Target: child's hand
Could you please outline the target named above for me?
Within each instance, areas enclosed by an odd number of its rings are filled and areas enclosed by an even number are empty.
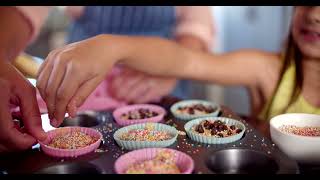
[[[176,79],[172,78],[157,77],[127,68],[122,68],[120,74],[111,79],[109,86],[108,84],[110,94],[119,100],[123,100],[130,103],[145,103],[157,100],[164,96],[169,94],[174,88],[176,84]]]
[[[61,124],[67,111],[71,116],[75,116],[75,111],[77,107],[81,106],[85,100],[104,78],[115,62],[119,57],[121,48],[116,47],[117,36],[112,36],[100,35],[86,40],[71,44],[59,49],[55,50],[50,53],[41,67],[38,73],[37,87],[42,97],[47,104],[49,117],[51,120],[51,124],[56,127]]]

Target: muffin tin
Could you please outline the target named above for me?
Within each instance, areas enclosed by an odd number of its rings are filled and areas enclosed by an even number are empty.
[[[35,174],[101,174],[104,172],[100,168],[93,164],[87,163],[64,163],[66,164],[61,164],[47,167],[47,168],[40,169],[40,170],[35,172]]]
[[[256,173],[279,174],[287,173],[294,174],[300,172],[297,163],[289,158],[276,147],[271,141],[264,137],[250,125],[236,116],[226,108],[222,106],[219,117],[224,117],[236,119],[240,121],[245,125],[246,129],[244,136],[239,140],[231,143],[223,144],[205,144],[196,142],[187,137],[186,133],[179,133],[177,141],[167,148],[175,149],[181,151],[191,156],[195,163],[194,174],[214,174],[237,173]],[[114,121],[111,111],[101,111],[84,115],[78,115],[78,117],[69,121],[76,121],[73,125],[81,125],[98,129],[103,135],[103,141],[97,151],[74,159],[59,159],[50,157],[46,155],[37,148],[21,153],[0,157],[0,170],[4,173],[55,173],[59,174],[64,173],[74,173],[79,174],[84,172],[102,174],[115,174],[114,166],[116,159],[129,151],[119,147],[113,138],[113,133],[121,127]],[[175,119],[170,113],[165,118],[165,123],[175,127],[178,130],[184,132],[184,125],[186,121]],[[169,113],[167,105],[163,105]],[[37,163],[33,162],[36,158]],[[80,123],[85,121],[87,123]]]

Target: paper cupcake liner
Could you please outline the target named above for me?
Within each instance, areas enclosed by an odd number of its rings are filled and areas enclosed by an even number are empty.
[[[176,103],[172,106],[171,106],[170,110],[173,115],[178,119],[187,121],[190,120],[202,117],[214,117],[218,116],[219,113],[221,109],[219,105],[213,102],[206,101],[202,100],[185,100]],[[193,104],[202,104],[207,106],[211,106],[214,108],[218,108],[213,113],[202,115],[188,115],[177,113],[177,109],[182,106],[186,106],[191,105]]]
[[[158,122],[162,121],[166,113],[165,109],[164,109],[161,107],[156,105],[146,104],[137,104],[135,105],[130,105],[118,108],[113,112],[113,116],[117,124],[124,126],[141,123],[152,122]],[[157,116],[150,118],[141,119],[133,120],[125,120],[121,118],[122,113],[126,113],[133,110],[140,109],[140,108],[144,108],[158,113],[158,116]]]
[[[123,148],[128,150],[132,150],[146,148],[156,148],[167,147],[171,145],[177,140],[178,132],[175,128],[164,124],[158,123],[143,123],[141,124],[137,124],[124,127],[118,130],[114,133],[114,138],[118,145]],[[167,132],[173,135],[173,138],[163,141],[125,141],[120,139],[121,135],[124,133],[126,133],[131,130],[138,129],[143,129],[147,126],[145,125],[152,125],[154,129],[154,130]]]
[[[164,150],[168,150],[174,153],[175,157],[175,162],[179,169],[182,174],[190,174],[193,172],[194,166],[194,162],[192,158],[188,155],[182,152],[173,149],[165,148],[147,148],[143,149],[132,151],[121,156],[116,160],[114,168],[117,174],[125,174],[125,172],[129,167],[132,164],[146,160],[150,160],[154,158],[157,154],[160,151]]]
[[[228,118],[220,117],[203,117],[205,118],[200,118],[190,121],[189,122],[185,124],[184,128],[187,133],[188,136],[194,141],[201,142],[199,143],[214,144],[224,144],[234,142],[240,140],[244,134],[245,130],[245,125],[242,123],[240,121]],[[234,125],[238,128],[239,128],[243,130],[238,134],[231,136],[222,138],[210,137],[202,135],[199,134],[192,131],[191,128],[196,124],[198,124],[204,120],[219,120],[225,123],[229,126]]]
[[[102,134],[98,131],[94,129],[90,128],[80,127],[62,127],[64,128],[60,128],[52,130],[48,132],[47,133],[48,136],[46,140],[42,142],[39,142],[41,148],[44,153],[50,156],[57,157],[75,157],[83,155],[91,152],[98,148],[101,142],[102,138]],[[74,132],[75,131],[79,131],[91,136],[99,138],[96,142],[86,147],[81,148],[72,150],[68,149],[61,149],[55,148],[48,146],[48,143],[56,136],[62,133]]]

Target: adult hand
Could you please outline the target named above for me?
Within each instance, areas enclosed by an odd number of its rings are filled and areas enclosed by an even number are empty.
[[[34,87],[8,62],[0,61],[0,105],[0,152],[11,152],[15,151],[24,150],[32,147],[38,140],[42,141],[46,139],[46,135],[42,127],[41,119],[36,98],[36,92]],[[9,105],[12,104],[20,107],[22,117],[22,121],[24,125],[24,129],[21,129],[15,125],[11,115],[10,109]]]
[[[110,95],[117,99],[125,101],[129,103],[146,103],[158,100],[162,97],[169,94],[175,87],[177,81],[173,78],[158,77],[150,75],[131,69],[123,67],[120,72],[116,77],[111,78],[110,83],[108,86]]]

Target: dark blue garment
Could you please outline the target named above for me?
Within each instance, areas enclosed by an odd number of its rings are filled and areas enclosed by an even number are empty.
[[[172,38],[176,25],[176,14],[174,6],[86,6],[83,15],[72,23],[69,30],[69,34],[68,43],[70,43],[82,40],[101,34],[110,34],[131,35],[152,36],[156,36],[169,39]],[[189,83],[186,81],[180,81],[172,94],[181,98],[188,98],[189,92]]]

